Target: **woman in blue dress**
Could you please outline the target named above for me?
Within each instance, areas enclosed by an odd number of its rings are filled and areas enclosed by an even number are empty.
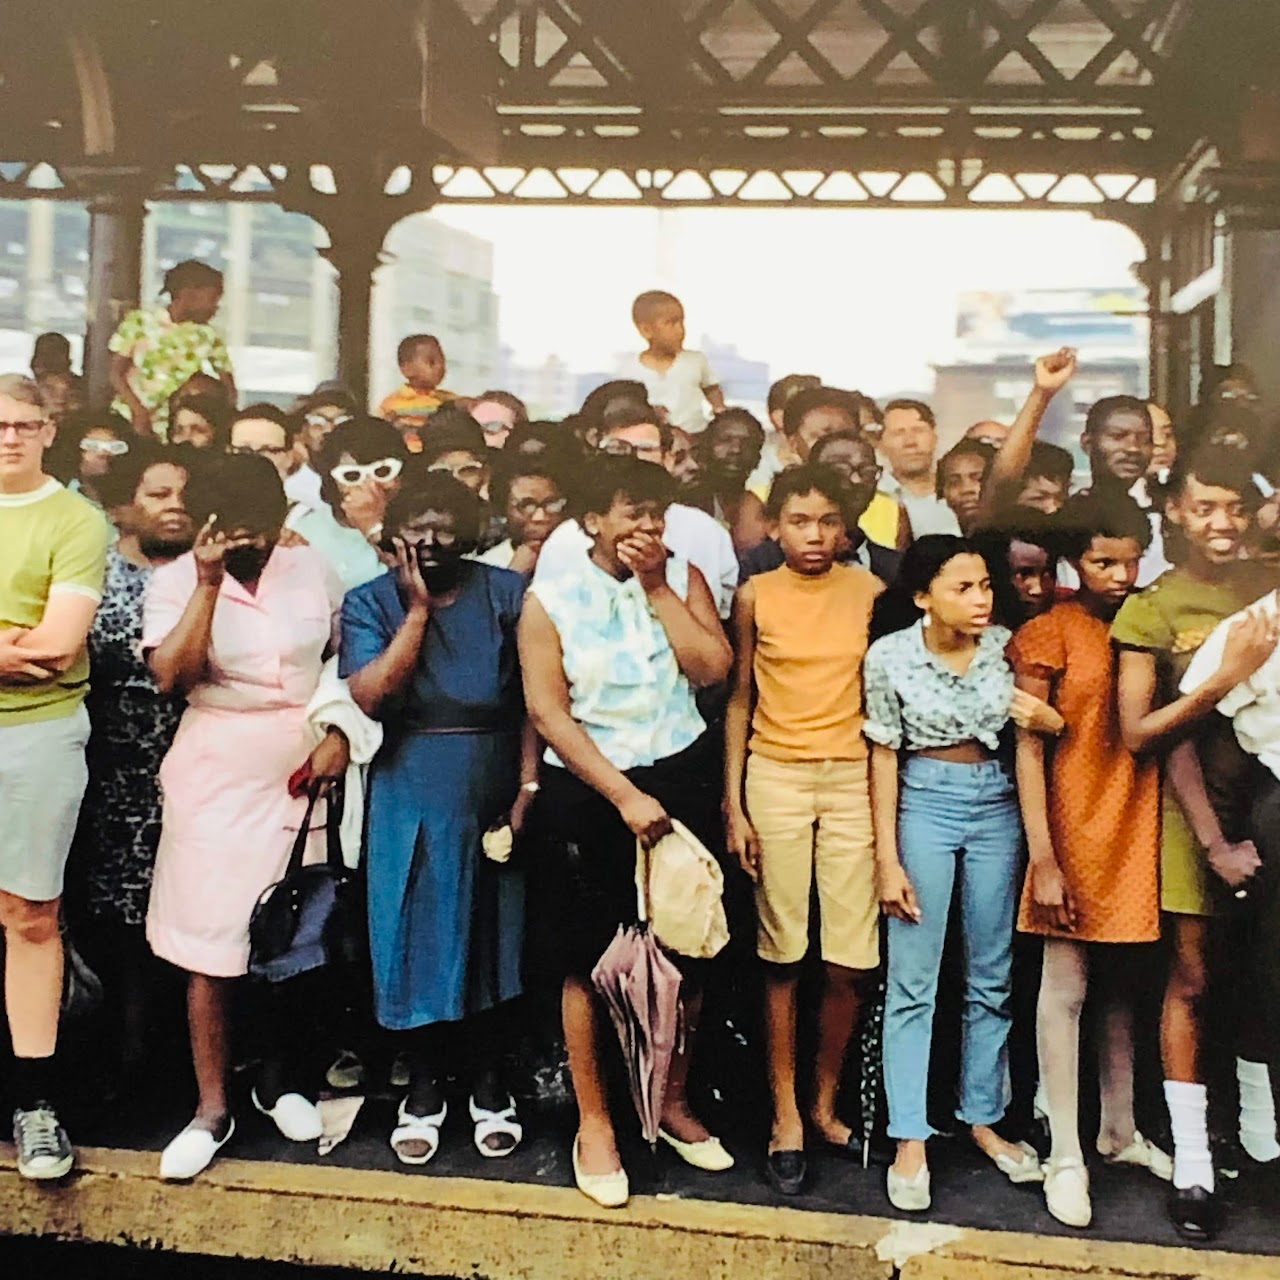
[[[420,1165],[435,1155],[448,1108],[439,1083],[447,1067],[471,1076],[470,1113],[476,1147],[484,1157],[508,1156],[523,1137],[513,1100],[498,1076],[506,1004],[521,993],[524,886],[520,865],[496,861],[485,834],[507,822],[517,835],[537,787],[536,740],[527,733],[515,640],[525,583],[521,575],[463,558],[479,539],[480,499],[449,475],[406,468],[403,486],[387,507],[385,551],[394,557],[396,570],[350,591],[343,605],[340,668],[359,707],[384,724],[385,741],[370,770],[366,857],[375,1011],[379,1024],[402,1035],[411,1079],[390,1143],[401,1162]]]

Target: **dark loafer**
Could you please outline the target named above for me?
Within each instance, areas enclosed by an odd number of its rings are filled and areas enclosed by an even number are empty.
[[[768,1153],[766,1160],[766,1173],[771,1186],[781,1195],[794,1196],[801,1193],[807,1174],[807,1162],[804,1150],[781,1150]]]
[[[1172,1189],[1169,1194],[1167,1206],[1169,1217],[1178,1235],[1185,1240],[1196,1242],[1205,1242],[1213,1240],[1220,1230],[1222,1221],[1222,1207],[1218,1195],[1198,1186],[1185,1189]]]

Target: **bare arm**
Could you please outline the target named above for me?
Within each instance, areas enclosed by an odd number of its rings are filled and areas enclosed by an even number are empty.
[[[559,634],[535,595],[526,595],[518,632],[519,653],[529,721],[567,768],[616,807],[626,824],[643,841],[651,843],[670,830],[670,819],[659,803],[641,791],[601,752],[584,728],[571,714],[570,692],[563,665],[563,654]]]
[[[765,516],[764,505],[756,495],[748,491],[743,494],[731,532],[735,552],[740,555],[763,542],[769,535],[769,525]]]
[[[703,388],[703,394],[713,413],[720,413],[727,407],[722,388],[718,385]]]
[[[732,688],[725,714],[725,745],[723,809],[728,847],[751,878],[757,880],[759,869],[759,842],[746,811],[743,792],[750,725],[755,701],[754,656],[755,648],[754,589],[749,579],[736,593],[730,622],[735,651]]]
[[[1048,819],[1048,799],[1043,738],[1033,731],[1019,727],[1017,731],[1015,769],[1019,800],[1029,852],[1029,873],[1033,903],[1038,911],[1056,928],[1069,930],[1074,927],[1074,910],[1062,871],[1056,859]],[[1050,692],[1048,680],[1019,674],[1016,680],[1017,688],[1046,701]]]
[[[1177,744],[1170,753],[1167,762],[1167,776],[1178,803],[1197,841],[1206,854],[1211,869],[1230,887],[1239,888],[1261,867],[1261,859],[1252,841],[1232,843],[1225,839],[1216,813],[1208,796],[1200,763],[1193,741],[1188,739]]]
[[[149,436],[153,435],[150,411],[137,395],[130,382],[129,376],[133,368],[133,363],[129,355],[113,354],[109,370],[109,382],[120,398],[130,407],[132,425],[139,435]]]
[[[664,582],[647,596],[672,645],[680,669],[694,686],[699,688],[715,684],[725,679],[732,665],[733,656],[709,588],[699,570],[690,565],[688,601],[682,599]]]
[[[1038,358],[1035,365],[1035,383],[997,453],[983,491],[978,517],[979,524],[990,520],[1004,489],[1021,478],[1030,460],[1031,451],[1043,416],[1054,396],[1075,372],[1076,352],[1066,347],[1051,355]]]
[[[700,571],[691,564],[688,570],[688,599],[683,601],[667,582],[666,569],[669,552],[660,539],[652,533],[638,533],[618,544],[618,556],[621,563],[635,574],[671,644],[681,671],[696,688],[718,683],[726,677],[732,664],[732,654],[714,600]]]
[[[921,914],[914,889],[902,865],[897,844],[897,815],[899,796],[899,764],[896,749],[874,742],[871,747],[870,768],[870,791],[878,890],[882,910],[888,915],[909,923],[919,922]]]
[[[202,681],[206,674],[213,619],[220,586],[215,582],[198,581],[192,596],[178,622],[161,643],[149,656],[148,663],[161,692],[188,692]]]
[[[383,704],[402,690],[412,677],[422,649],[430,614],[430,596],[415,555],[410,554],[399,539],[394,540],[397,562],[395,571],[400,587],[408,602],[405,619],[384,652],[349,677],[348,686],[353,699],[364,714],[377,719]]]
[[[66,672],[83,650],[99,604],[95,598],[79,593],[58,591],[50,595],[40,622],[16,641],[17,648],[31,651],[31,661],[55,673]]]

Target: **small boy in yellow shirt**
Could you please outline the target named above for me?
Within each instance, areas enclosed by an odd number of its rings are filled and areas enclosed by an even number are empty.
[[[441,344],[435,336],[427,334],[413,334],[404,338],[397,348],[397,362],[405,381],[404,385],[383,400],[379,408],[380,416],[394,424],[403,434],[411,452],[421,451],[421,430],[429,417],[442,406],[457,399],[456,394],[439,388],[448,368]]]

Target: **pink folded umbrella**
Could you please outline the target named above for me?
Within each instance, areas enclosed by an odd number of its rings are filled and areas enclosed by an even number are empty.
[[[632,1096],[645,1140],[656,1145],[670,1067],[681,1031],[680,991],[681,975],[648,926],[646,904],[640,900],[640,924],[620,928],[590,975],[608,1010],[623,1051]]]

